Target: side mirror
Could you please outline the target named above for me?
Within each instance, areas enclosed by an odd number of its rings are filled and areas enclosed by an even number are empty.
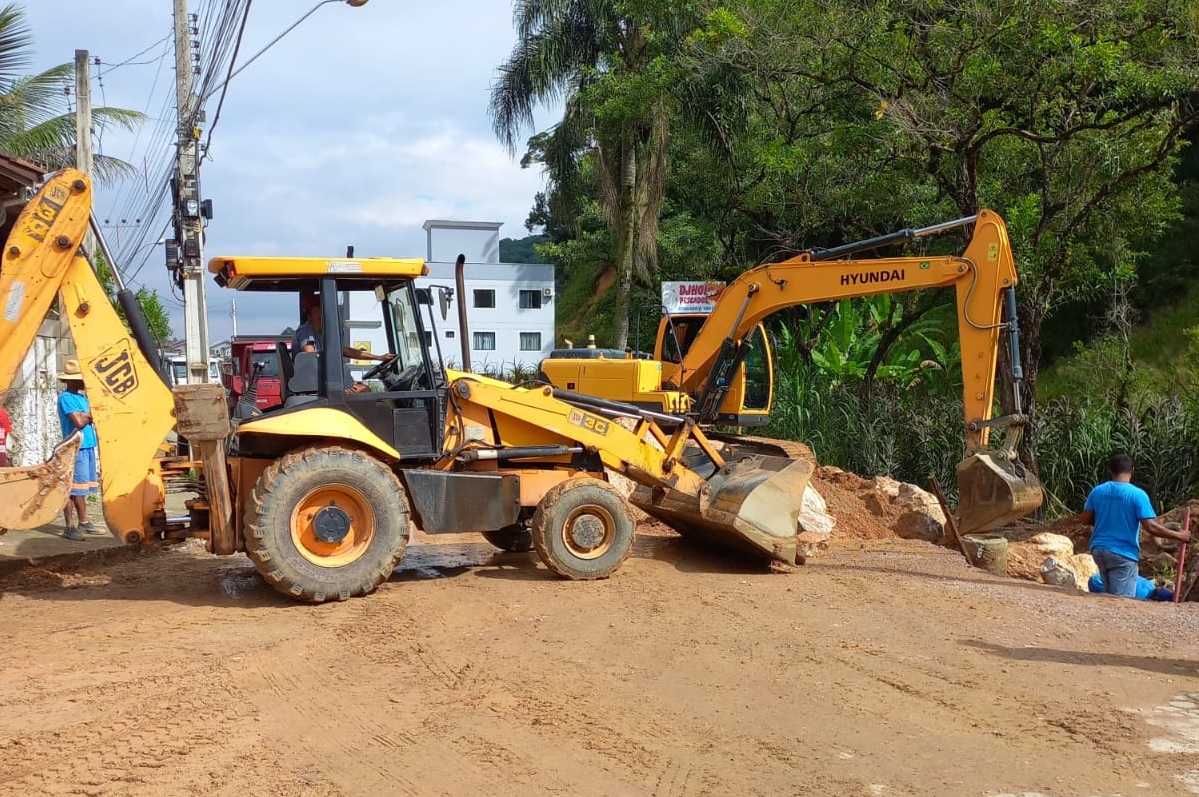
[[[439,302],[440,310],[443,321],[447,320],[449,306],[453,296],[453,290],[448,288],[439,288]]]

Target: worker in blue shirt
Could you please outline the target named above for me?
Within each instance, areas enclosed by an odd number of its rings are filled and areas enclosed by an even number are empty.
[[[1132,458],[1126,454],[1117,454],[1110,459],[1110,480],[1097,486],[1090,492],[1080,519],[1094,527],[1090,543],[1090,551],[1109,594],[1132,598],[1136,597],[1140,544],[1139,533],[1141,529],[1153,536],[1186,542],[1191,538],[1188,531],[1173,531],[1158,521],[1146,491],[1130,483],[1134,470]]]
[[[78,361],[73,359],[65,362],[63,372],[58,374],[58,379],[66,384],[58,400],[58,412],[63,438],[68,437],[78,431],[83,435],[76,461],[70,496],[64,509],[65,521],[64,537],[76,541],[84,541],[82,532],[105,533],[87,518],[87,497],[99,491],[97,461],[96,456],[98,441],[90,410],[90,404],[85,394],[83,378]]]

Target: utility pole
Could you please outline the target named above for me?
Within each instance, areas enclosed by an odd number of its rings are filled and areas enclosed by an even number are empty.
[[[232,327],[231,338],[237,338],[237,314],[236,301],[235,297],[232,301],[231,312],[231,317]]]
[[[185,351],[189,384],[200,384],[209,382],[209,358],[208,329],[203,262],[203,227],[199,186],[199,104],[193,90],[192,27],[186,0],[173,0],[177,108],[178,112],[177,167],[174,179],[174,225],[180,259],[179,266],[185,305]]]
[[[90,179],[94,177],[94,162],[92,144],[92,116],[90,82],[90,57],[88,51],[76,49],[75,54],[75,84],[74,89],[76,104],[76,167]],[[76,352],[70,332],[69,321],[60,310],[57,333],[58,343],[58,354],[60,362]],[[89,257],[95,253],[95,239],[89,228],[83,239],[83,249]]]
[[[75,54],[76,139],[76,168],[87,176],[90,180],[94,178],[94,160],[92,142],[92,110],[90,84],[90,57],[88,51],[76,49]],[[85,234],[84,249],[90,258],[95,253],[95,243],[94,236],[90,230]]]

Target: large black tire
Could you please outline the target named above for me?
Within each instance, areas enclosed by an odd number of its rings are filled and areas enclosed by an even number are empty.
[[[285,455],[265,469],[246,502],[245,541],[247,552],[266,581],[280,592],[298,600],[317,603],[367,594],[388,578],[404,555],[408,539],[409,518],[408,499],[402,483],[389,468],[364,453],[339,447],[307,448]]]
[[[522,524],[509,526],[498,530],[483,532],[483,536],[490,543],[501,550],[511,552],[526,552],[534,550],[534,543],[531,531]]]
[[[543,497],[534,515],[531,528],[534,546],[546,566],[556,574],[574,580],[592,580],[606,578],[616,571],[630,554],[635,536],[635,525],[626,500],[608,483],[592,477],[580,477],[567,480],[555,486]]]

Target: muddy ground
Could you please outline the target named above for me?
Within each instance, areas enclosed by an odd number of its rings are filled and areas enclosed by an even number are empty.
[[[899,795],[1098,797],[1199,794],[1199,606],[1137,603],[993,577],[968,568],[957,554],[925,543],[900,540],[846,541],[793,572],[770,571],[688,543],[646,523],[632,559],[608,582],[570,583],[552,578],[532,554],[499,554],[477,538],[420,539],[393,578],[371,597],[316,607],[292,604],[265,587],[245,558],[214,559],[193,544],[150,554],[24,570],[1,580],[0,795],[660,795]]]

